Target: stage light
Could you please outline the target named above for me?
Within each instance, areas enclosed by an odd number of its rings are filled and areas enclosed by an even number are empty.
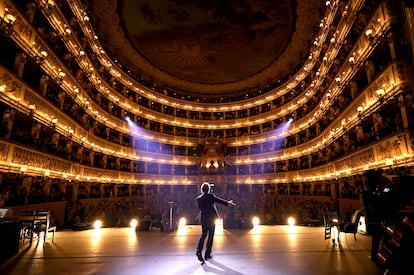
[[[254,217],[253,216],[252,221],[253,226],[255,226],[259,225],[260,221],[258,217]]]
[[[291,226],[295,225],[295,219],[293,217],[289,217],[287,223],[289,223],[287,224]]]
[[[100,220],[96,220],[93,225],[94,228],[97,229],[101,228],[102,226],[102,221]]]
[[[138,224],[138,223],[137,219],[131,219],[130,223],[130,227],[132,228],[136,228]]]
[[[223,219],[221,218],[217,218],[215,221],[215,231],[216,235],[219,235],[223,234],[224,229],[223,226]]]
[[[125,120],[127,121],[131,121],[130,117],[129,116],[125,116]]]
[[[183,216],[179,221],[179,227],[182,227],[186,225],[187,223],[185,218]]]

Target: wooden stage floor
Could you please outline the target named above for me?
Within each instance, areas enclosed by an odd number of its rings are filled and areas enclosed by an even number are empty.
[[[190,225],[174,231],[164,232],[154,229],[150,231],[138,231],[128,228],[107,228],[78,231],[65,230],[56,232],[54,240],[48,239],[44,245],[35,239],[31,248],[26,244],[22,246],[19,253],[0,266],[0,274],[32,275],[39,274],[125,274],[129,275],[136,274],[160,275],[179,274],[256,274],[260,275],[273,274],[383,274],[384,271],[369,259],[370,243],[370,236],[358,234],[355,242],[352,234],[342,234],[340,246],[333,246],[331,240],[324,240],[324,227],[278,226],[259,226],[250,230],[217,230],[213,250],[214,258],[202,265],[196,258],[195,250],[201,230],[199,225]]]

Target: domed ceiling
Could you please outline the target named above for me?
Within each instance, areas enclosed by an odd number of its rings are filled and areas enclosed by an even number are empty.
[[[247,91],[263,89],[270,84],[285,79],[297,70],[306,60],[320,20],[322,1],[314,0],[187,0],[94,0],[91,5],[92,15],[100,40],[110,55],[120,63],[147,81],[183,94],[188,93],[201,96],[220,96],[241,94]]]

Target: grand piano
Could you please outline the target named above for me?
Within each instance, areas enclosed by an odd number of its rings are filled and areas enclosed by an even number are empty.
[[[4,262],[11,257],[19,252],[19,244],[20,224],[18,219],[13,218],[7,208],[0,208],[0,264]]]

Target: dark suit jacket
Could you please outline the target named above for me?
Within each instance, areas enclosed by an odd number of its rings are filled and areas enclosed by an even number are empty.
[[[203,224],[214,223],[215,220],[218,216],[218,212],[215,203],[217,203],[222,204],[227,206],[228,205],[228,201],[221,198],[217,197],[212,193],[204,193],[197,197],[197,199],[198,207],[201,212],[201,223]]]

